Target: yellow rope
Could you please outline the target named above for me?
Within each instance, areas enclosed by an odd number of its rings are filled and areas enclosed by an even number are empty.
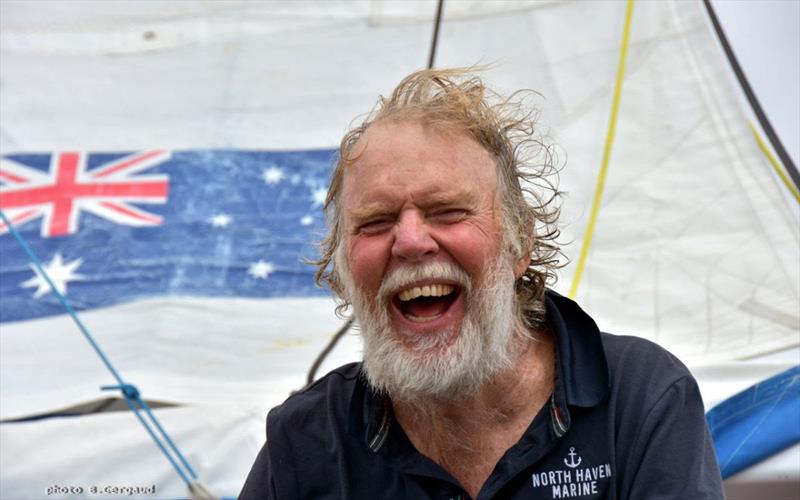
[[[621,48],[610,118],[601,166],[597,181],[592,208],[585,233],[579,258],[569,294],[569,298],[575,298],[577,291],[586,263],[599,210],[614,137],[624,73],[633,9],[634,0],[628,0]]]
[[[753,125],[752,123],[748,123],[752,133],[754,136],[759,147],[769,161],[775,171],[786,187],[791,193],[796,200],[800,203],[800,193],[784,172],[779,163],[769,148],[764,140]]]

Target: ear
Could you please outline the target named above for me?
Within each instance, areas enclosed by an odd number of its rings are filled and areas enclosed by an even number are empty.
[[[522,257],[516,261],[514,268],[515,274],[515,278],[518,279],[522,277],[527,269],[530,263],[530,257],[527,253]]]
[[[514,268],[515,278],[518,279],[522,277],[530,264],[531,259],[530,255],[531,251],[532,243],[530,238],[527,238],[525,243],[522,249],[521,256],[516,260],[514,264]]]

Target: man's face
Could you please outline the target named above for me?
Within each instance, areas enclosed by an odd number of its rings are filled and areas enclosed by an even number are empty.
[[[443,378],[450,372],[455,378],[472,377],[463,370],[473,370],[487,350],[507,349],[512,327],[514,268],[518,268],[502,250],[503,235],[495,166],[488,152],[466,135],[454,132],[443,133],[409,121],[374,123],[361,138],[352,155],[357,160],[345,170],[341,199],[344,233],[336,261],[365,337],[365,364],[367,372],[407,370],[407,375],[385,374],[389,377],[408,377],[426,370],[431,380]]]

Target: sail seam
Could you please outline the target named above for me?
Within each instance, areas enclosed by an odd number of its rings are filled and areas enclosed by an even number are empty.
[[[575,298],[577,291],[586,263],[598,215],[614,139],[625,69],[625,64],[629,42],[634,0],[628,0],[627,2],[623,35],[620,49],[620,53],[611,111],[601,166],[597,180],[592,207],[575,273],[569,293],[569,298]]]

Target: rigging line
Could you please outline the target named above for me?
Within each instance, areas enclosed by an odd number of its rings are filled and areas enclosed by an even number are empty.
[[[139,410],[143,408],[142,404],[144,403],[135,387],[126,384],[125,386],[104,386],[100,388],[103,390],[109,390],[120,389],[125,396],[125,400],[129,408],[134,414],[171,464],[179,474],[181,478],[187,485],[191,485],[192,482],[186,474],[178,465],[145,419],[140,415]],[[194,474],[190,467],[189,471]],[[138,404],[139,406],[135,405],[134,402]]]
[[[769,121],[740,65],[709,0],[702,0],[720,43],[740,85],[760,125],[781,161],[784,168],[789,175],[795,187],[800,189],[800,174]]]
[[[315,360],[309,370],[306,383],[307,386],[314,382],[317,372],[322,363],[343,336],[353,324],[353,319],[351,318],[346,321],[334,335],[324,349],[320,353]]]
[[[437,9],[434,25],[434,30],[431,43],[427,68],[432,69],[434,65],[435,58],[438,40],[441,21],[444,0],[438,0]]]
[[[598,175],[591,212],[585,233],[578,262],[569,293],[569,298],[575,298],[577,291],[586,263],[601,202],[614,137],[624,75],[627,52],[629,42],[634,0],[627,0],[625,19],[624,27],[611,111],[604,149],[601,167]]]
[[[133,387],[136,391],[136,401],[145,412],[156,428],[183,465],[188,472],[192,479],[197,480],[198,476],[190,464],[180,451],[177,446],[166,431],[163,428],[152,412],[151,409],[146,400],[142,399],[137,389]]]
[[[147,423],[133,406],[133,401],[137,402],[157,428],[177,456],[186,467],[192,477],[196,480],[197,476],[180,451],[161,426],[149,407],[140,396],[138,389],[134,385],[125,383],[110,361],[78,316],[71,304],[57,288],[42,264],[28,244],[2,210],[0,210],[0,218],[14,238],[19,244],[27,255],[37,273],[42,277],[49,286],[51,290],[76,325],[109,370],[116,381],[117,385],[100,387],[102,390],[119,389],[122,393],[131,409],[187,485],[191,486],[192,482],[180,468]]]
[[[762,151],[769,161],[774,170],[785,186],[790,192],[798,203],[800,203],[800,192],[796,186],[794,185],[780,166],[777,160],[770,150],[763,138],[758,132],[752,123],[749,122],[748,124],[753,135],[761,151]]]
[[[0,218],[27,255],[29,259],[33,264],[36,271],[47,283],[57,299],[66,310],[86,339],[90,344],[120,386],[125,384],[120,376],[107,357],[79,318],[71,305],[57,288],[42,264],[38,258],[27,243],[18,232],[15,227],[2,210],[0,210]]]

